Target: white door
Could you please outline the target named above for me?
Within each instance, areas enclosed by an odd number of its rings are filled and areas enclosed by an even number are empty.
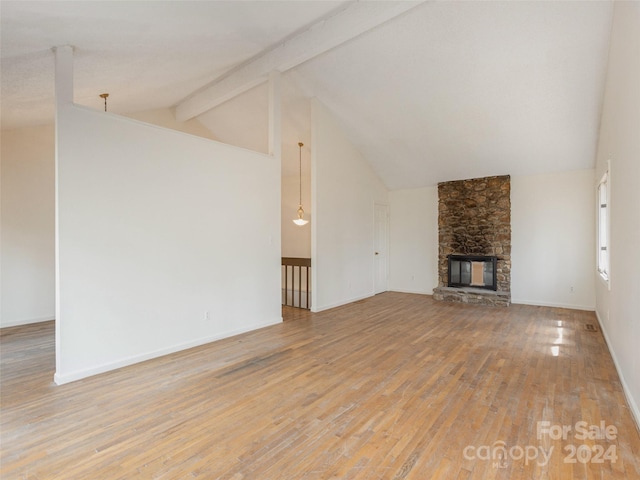
[[[388,255],[389,233],[389,206],[376,204],[374,208],[374,286],[376,294],[387,291],[388,287]]]

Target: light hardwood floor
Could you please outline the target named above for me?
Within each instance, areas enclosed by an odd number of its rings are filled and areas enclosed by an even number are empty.
[[[515,305],[508,308],[473,306],[434,302],[429,296],[389,293],[317,314],[287,310],[284,314],[294,320],[62,386],[53,385],[54,362],[53,323],[3,329],[1,340],[1,479],[88,479],[177,478],[282,480],[315,479],[640,479],[640,437],[632,419],[618,377],[601,333],[586,331],[586,324],[598,324],[592,312]],[[606,424],[616,428],[615,438],[577,439],[583,421],[588,426]],[[562,441],[542,431],[538,422],[547,422],[552,433],[566,425],[572,429]]]

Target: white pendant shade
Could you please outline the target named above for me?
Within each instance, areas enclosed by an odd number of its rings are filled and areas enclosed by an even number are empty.
[[[301,204],[299,207],[297,211],[298,217],[298,218],[293,220],[294,223],[299,226],[302,226],[308,223],[308,220],[303,219],[304,215],[304,211]]]

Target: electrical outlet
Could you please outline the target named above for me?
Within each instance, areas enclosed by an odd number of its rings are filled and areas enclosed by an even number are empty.
[[[570,293],[574,293],[574,288],[572,285],[570,288]]]
[[[210,313],[209,311],[205,311],[204,315],[204,319],[207,320],[211,319],[210,318]]]

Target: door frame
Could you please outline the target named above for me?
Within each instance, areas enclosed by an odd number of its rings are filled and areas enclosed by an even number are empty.
[[[373,279],[374,295],[388,291],[389,281],[389,272],[390,218],[389,204],[374,203],[374,225],[373,250],[374,258]],[[377,250],[379,247],[379,216],[378,214],[380,210],[384,210],[384,242],[386,249],[383,256],[385,268],[385,277],[380,286],[379,284],[378,279],[379,267],[379,262],[383,259],[378,256]]]

